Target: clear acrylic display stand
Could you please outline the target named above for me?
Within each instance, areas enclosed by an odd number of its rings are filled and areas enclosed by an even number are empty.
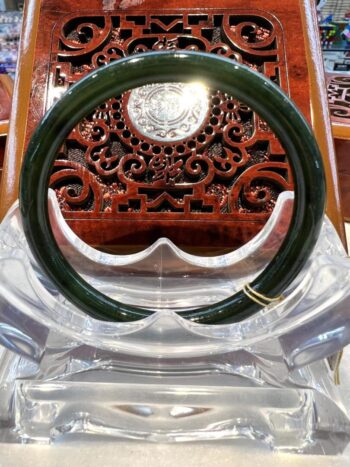
[[[350,262],[331,223],[325,219],[318,243],[304,270],[285,293],[284,300],[239,323],[220,325],[200,325],[184,320],[180,311],[222,300],[241,288],[262,270],[278,249],[288,228],[293,206],[293,193],[282,193],[268,224],[254,239],[238,250],[218,257],[199,257],[183,252],[167,239],[161,239],[143,252],[124,256],[114,256],[94,250],[76,237],[62,218],[54,193],[49,193],[50,216],[55,235],[66,256],[83,277],[101,291],[123,302],[152,309],[156,312],[147,319],[128,323],[116,323],[97,321],[82,313],[63,298],[41,271],[31,256],[21,225],[18,203],[14,205],[0,227],[0,440],[14,443],[33,442],[49,443],[83,436],[89,439],[133,439],[163,442],[204,441],[230,439],[237,443],[248,440],[276,451],[335,454],[343,451],[350,440],[350,421],[339,397],[327,359],[350,342]]]

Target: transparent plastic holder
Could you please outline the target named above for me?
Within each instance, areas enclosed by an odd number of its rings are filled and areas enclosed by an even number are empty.
[[[229,296],[249,282],[267,265],[278,249],[288,228],[293,206],[293,193],[287,192],[280,195],[275,210],[263,230],[251,241],[236,251],[218,257],[198,257],[184,252],[167,239],[161,239],[141,253],[116,256],[97,251],[82,242],[71,230],[62,217],[54,193],[49,191],[49,209],[53,230],[63,252],[82,276],[101,291],[123,302],[155,310],[153,315],[143,320],[127,323],[102,322],[85,315],[62,297],[32,258],[22,229],[18,204],[13,205],[0,227],[0,341],[3,349],[0,360],[0,432],[3,440],[18,442],[48,442],[80,435],[104,439],[108,437],[171,442],[220,439],[249,440],[266,445],[273,450],[320,453],[341,452],[350,440],[350,421],[339,398],[326,358],[334,354],[350,342],[350,262],[333,226],[325,219],[317,246],[304,269],[285,293],[284,300],[239,323],[220,325],[200,325],[181,318],[182,310],[216,302]]]

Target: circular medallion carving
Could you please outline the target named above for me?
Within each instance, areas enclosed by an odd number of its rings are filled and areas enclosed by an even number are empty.
[[[156,141],[167,142],[182,140],[189,137],[197,131],[203,123],[207,115],[209,107],[208,96],[208,91],[204,86],[199,83],[164,83],[143,86],[132,90],[128,101],[127,108],[130,120],[139,133]]]

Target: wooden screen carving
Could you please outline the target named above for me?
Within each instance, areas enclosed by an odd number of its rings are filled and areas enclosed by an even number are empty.
[[[203,120],[193,133],[180,140],[173,141],[142,134],[130,117],[128,107],[130,92],[106,101],[72,131],[57,157],[51,183],[57,194],[61,209],[67,220],[102,219],[117,222],[113,228],[123,232],[124,240],[136,227],[134,221],[151,222],[155,232],[149,236],[150,242],[164,234],[178,241],[181,234],[176,232],[176,220],[213,222],[212,230],[199,237],[202,245],[236,246],[250,238],[261,228],[273,209],[279,193],[292,188],[291,175],[284,151],[266,124],[244,104],[216,89],[210,89],[208,109]],[[154,14],[143,12],[100,14],[93,12],[81,16],[71,15],[55,26],[52,39],[51,72],[47,104],[47,108],[70,86],[90,71],[120,58],[148,51],[175,50],[197,50],[221,55],[244,64],[266,75],[288,92],[288,87],[282,29],[278,21],[271,15],[260,12],[205,10],[205,12],[168,13]],[[147,88],[140,91],[140,99],[150,99]],[[172,227],[164,233],[160,227],[165,220]],[[230,220],[224,235],[220,235],[220,227]],[[241,223],[240,230],[232,228],[232,222]],[[162,105],[160,97],[151,104]],[[244,222],[249,222],[249,227],[243,232]],[[197,223],[193,221],[193,229],[201,227]],[[80,232],[77,221],[74,228]]]
[[[350,124],[350,77],[345,75],[328,75],[327,79],[328,85],[327,89],[328,93],[328,97],[329,105],[332,121],[340,123]]]
[[[337,161],[339,178],[343,209],[343,216],[346,221],[350,221],[350,77],[344,74],[326,73],[329,110],[330,110]]]
[[[11,108],[11,100],[12,96],[10,95],[9,91],[0,79],[0,124],[4,122],[8,122],[10,116]]]

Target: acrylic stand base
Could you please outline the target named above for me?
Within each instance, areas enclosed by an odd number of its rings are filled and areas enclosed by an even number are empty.
[[[248,441],[261,448],[281,452],[287,452],[330,455],[341,453],[350,440],[350,421],[342,405],[326,361],[321,361],[304,368],[298,375],[304,379],[308,378],[311,385],[319,381],[319,390],[306,387],[269,387],[261,381],[254,385],[252,380],[230,372],[234,366],[204,368],[189,375],[187,371],[178,371],[170,375],[163,372],[150,371],[150,375],[126,372],[121,368],[115,368],[111,360],[100,362],[97,370],[90,361],[90,370],[66,373],[67,380],[58,379],[48,380],[18,378],[10,385],[4,385],[0,391],[2,415],[0,422],[0,440],[4,442],[43,443],[71,441],[75,439],[96,440],[138,440],[167,443],[174,442],[231,440],[237,444]],[[3,351],[2,361],[6,361],[9,374],[16,370],[20,373],[28,372],[30,366],[12,353]],[[12,408],[5,412],[5,406]]]
[[[350,420],[341,401],[327,359],[350,342],[350,268],[349,261],[331,224],[325,221],[318,246],[304,271],[287,291],[285,300],[240,323],[218,326],[197,325],[181,318],[181,308],[215,301],[229,295],[251,279],[276,250],[287,228],[284,215],[291,210],[292,200],[287,195],[280,201],[263,233],[240,250],[216,259],[192,257],[183,253],[165,239],[142,254],[116,259],[104,254],[98,254],[81,244],[67,229],[50,194],[53,225],[66,253],[72,257],[78,270],[100,290],[133,303],[154,304],[157,313],[142,321],[128,324],[98,322],[82,314],[60,296],[32,259],[21,228],[17,206],[13,208],[0,228],[0,441],[14,443],[63,443],[76,440],[138,440],[163,443],[228,441],[240,445],[248,442],[272,451],[330,455],[343,452],[350,440]]]

